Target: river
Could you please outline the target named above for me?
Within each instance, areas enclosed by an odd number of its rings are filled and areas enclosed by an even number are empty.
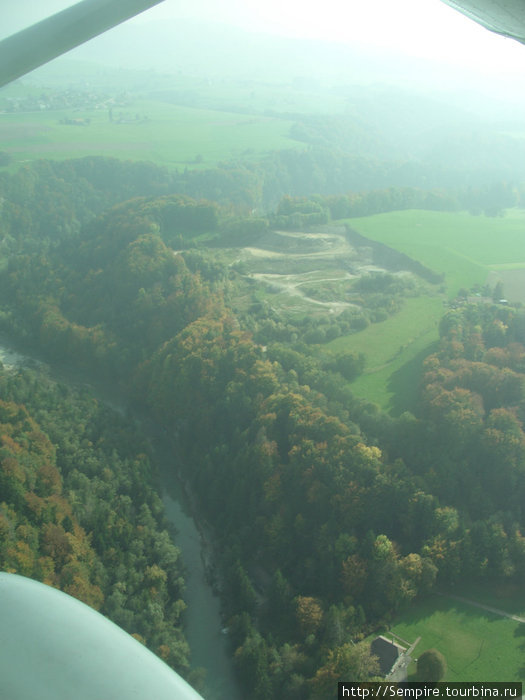
[[[181,551],[186,570],[186,591],[184,596],[187,606],[185,614],[185,634],[191,650],[191,662],[193,667],[203,667],[206,672],[206,683],[205,700],[241,700],[240,690],[234,673],[233,664],[229,651],[228,637],[223,631],[223,623],[220,611],[220,601],[207,579],[206,562],[210,557],[209,544],[203,538],[188,499],[176,474],[176,459],[168,439],[146,419],[140,419],[141,427],[152,442],[159,475],[166,518],[177,530],[174,541]],[[63,383],[89,385],[94,396],[122,414],[128,409],[124,397],[106,385],[97,386],[88,376],[71,368],[54,366],[27,352],[19,350],[6,335],[0,333],[0,360],[7,369],[25,367],[45,366],[53,377]]]

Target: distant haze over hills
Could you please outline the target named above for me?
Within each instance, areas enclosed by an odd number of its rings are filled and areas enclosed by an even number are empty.
[[[523,127],[525,115],[525,96],[509,73],[497,76],[433,59],[414,58],[394,50],[362,44],[285,37],[248,31],[228,25],[191,19],[125,23],[22,79],[42,90],[69,87],[83,91],[130,93],[134,98],[205,110],[258,115],[294,122],[287,136],[306,146],[321,147],[329,152],[402,163],[412,173],[416,163],[425,163],[426,176],[414,175],[394,182],[422,186],[465,185],[484,171],[484,178],[522,180],[525,146]],[[439,175],[451,168],[462,176],[458,180]]]
[[[515,90],[515,76],[482,74],[472,69],[430,59],[416,59],[395,51],[356,43],[349,44],[308,39],[288,38],[266,34],[249,32],[228,25],[189,19],[176,19],[160,22],[126,23],[69,53],[66,57],[129,69],[154,70],[161,73],[202,76],[211,79],[241,79],[282,83],[301,78],[310,83],[328,82],[334,84],[353,83],[391,83],[413,88],[418,87],[432,92],[481,91],[489,97],[501,99],[504,94],[511,96]],[[50,66],[36,72],[35,76],[45,75],[50,70]],[[514,95],[515,101],[522,98],[518,95]],[[65,59],[58,59],[55,64],[59,64]]]

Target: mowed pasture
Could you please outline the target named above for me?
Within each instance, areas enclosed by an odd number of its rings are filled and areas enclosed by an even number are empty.
[[[62,159],[99,155],[136,160],[146,160],[171,168],[203,168],[214,167],[221,161],[246,158],[257,158],[273,150],[305,147],[288,136],[293,121],[265,116],[258,116],[178,106],[158,101],[133,99],[121,106],[113,106],[111,122],[108,108],[86,108],[33,112],[0,113],[0,150],[10,153],[14,164],[43,158]],[[84,125],[59,123],[65,119],[89,122]]]
[[[525,624],[444,596],[433,596],[411,606],[409,610],[401,614],[391,627],[392,632],[412,644],[420,635],[421,639],[412,655],[416,659],[426,649],[435,648],[442,652],[446,658],[448,669],[444,680],[454,682],[492,681],[513,682],[525,680]],[[416,668],[415,662],[409,669],[409,680],[413,680]],[[498,607],[505,609],[505,602],[500,599]]]
[[[465,212],[452,213],[417,210],[400,211],[347,220],[348,225],[364,236],[402,252],[433,270],[444,275],[444,284],[447,296],[452,299],[461,288],[468,289],[476,285],[503,283],[503,293],[512,301],[525,301],[525,210],[511,209],[502,217],[473,216]],[[438,339],[438,323],[446,308],[443,304],[444,298],[436,296],[422,296],[415,299],[407,299],[401,311],[383,323],[372,325],[360,333],[335,340],[329,345],[334,352],[345,350],[365,353],[367,360],[366,372],[351,385],[355,394],[370,401],[395,414],[407,410],[413,410],[417,395],[422,362]]]
[[[485,285],[491,271],[496,271],[505,284],[504,275],[506,271],[525,270],[525,210],[510,209],[501,217],[474,216],[464,212],[437,212],[418,210],[400,211],[347,220],[348,225],[364,236],[384,244],[402,252],[433,270],[444,275],[448,296],[453,298],[462,287],[468,289],[476,285]],[[510,301],[525,301],[525,287],[512,285],[512,294],[523,298]]]
[[[352,391],[355,395],[374,403],[395,414],[412,409],[417,397],[422,361],[429,353],[439,337],[438,328],[439,321],[444,312],[442,297],[424,295],[419,297],[406,299],[402,309],[382,323],[372,324],[361,332],[336,339],[324,347],[337,354],[346,351],[365,354],[367,358],[365,372],[352,383]]]

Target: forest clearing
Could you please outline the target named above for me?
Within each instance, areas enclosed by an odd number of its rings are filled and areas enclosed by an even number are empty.
[[[448,670],[444,681],[463,682],[478,678],[486,682],[504,678],[508,681],[523,681],[525,677],[525,665],[523,661],[523,650],[525,635],[525,624],[505,618],[497,614],[482,610],[466,603],[444,596],[433,596],[427,600],[415,604],[395,621],[391,629],[393,633],[409,640],[421,636],[415,656],[430,648],[438,648],[446,658]],[[409,670],[409,681],[415,678],[415,663]]]

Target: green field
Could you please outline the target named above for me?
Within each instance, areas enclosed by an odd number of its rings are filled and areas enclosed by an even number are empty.
[[[293,121],[265,116],[257,116],[177,106],[162,102],[134,99],[123,105],[113,107],[114,123],[110,122],[108,108],[6,113],[0,114],[0,149],[10,153],[15,164],[42,158],[63,159],[97,155],[137,160],[148,160],[167,167],[196,167],[203,168],[215,166],[218,162],[246,157],[253,159],[273,150],[305,147],[287,136]],[[85,126],[59,124],[65,118],[91,121]],[[115,123],[122,113],[125,123]]]
[[[447,661],[448,669],[445,681],[497,681],[508,682],[525,680],[525,624],[471,606],[445,597],[435,596],[410,607],[390,629],[395,634],[412,644],[420,635],[421,639],[412,655],[415,659],[428,648],[436,648],[443,653]],[[498,607],[505,608],[504,601],[500,600]],[[415,663],[408,673],[415,673]]]
[[[504,293],[513,301],[525,300],[524,290],[525,260],[525,211],[513,209],[506,212],[504,217],[492,218],[471,215],[465,212],[456,213],[415,210],[401,211],[347,220],[348,224],[362,235],[402,252],[433,270],[444,275],[446,289],[449,297],[454,297],[460,289],[502,281]],[[431,352],[433,344],[438,340],[438,323],[445,310],[442,298],[422,296],[415,299],[408,299],[400,312],[382,323],[369,326],[364,332],[334,340],[327,346],[334,352],[349,351],[366,353],[367,361],[365,373],[352,383],[352,390],[356,395],[374,403],[395,414],[412,409],[416,400],[422,360]]]
[[[473,216],[465,212],[454,213],[413,210],[394,212],[367,217],[346,220],[349,226],[365,236],[385,244],[408,255],[436,272],[444,274],[449,297],[454,297],[460,288],[470,288],[477,284],[484,285],[491,270],[525,269],[525,211],[514,209],[507,211],[504,217]]]
[[[493,607],[502,609],[511,614],[525,617],[525,597],[523,589],[519,584],[503,582],[499,583],[493,583],[459,584],[454,587],[453,593],[460,596],[473,598],[478,602]]]
[[[163,101],[181,104],[181,99],[187,105],[244,113],[273,113],[297,115],[316,114],[343,114],[348,111],[348,101],[346,97],[331,90],[313,87],[303,88],[286,84],[275,84],[246,81],[213,82],[207,83],[203,81],[197,82],[195,78],[179,76],[175,90],[172,86],[165,86],[159,93]]]
[[[365,373],[352,383],[352,393],[395,413],[411,409],[416,398],[422,361],[431,351],[432,346],[438,339],[438,323],[444,312],[443,299],[438,297],[422,296],[407,299],[401,311],[382,323],[372,324],[362,331],[353,335],[338,338],[325,346],[335,353],[347,351],[366,354],[367,360]]]

